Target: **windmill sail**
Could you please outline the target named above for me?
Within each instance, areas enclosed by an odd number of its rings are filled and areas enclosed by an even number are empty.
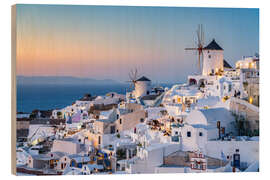
[[[129,73],[129,79],[131,79],[127,82],[130,82],[131,86],[132,89],[132,84],[134,89],[135,87],[135,85],[137,80],[139,76],[138,73],[138,69],[136,68],[134,69],[132,69]]]
[[[197,32],[196,30],[197,38],[196,47],[192,48],[185,48],[185,50],[195,50],[198,54],[198,70],[200,74],[201,72],[201,61],[203,61],[203,51],[204,39],[204,35],[203,28],[202,24],[199,24],[198,27]]]

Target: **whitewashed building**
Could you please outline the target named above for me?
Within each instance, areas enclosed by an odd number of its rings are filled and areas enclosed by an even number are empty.
[[[151,91],[151,79],[150,81],[147,77],[143,76],[141,78],[137,79],[135,83],[135,87],[134,94],[135,98],[141,97],[147,95],[149,95]]]
[[[218,74],[224,70],[223,61],[224,60],[223,55],[223,50],[216,42],[214,38],[212,41],[212,42],[205,47],[203,49],[203,70],[202,75],[206,75],[205,76],[209,75],[213,75]]]

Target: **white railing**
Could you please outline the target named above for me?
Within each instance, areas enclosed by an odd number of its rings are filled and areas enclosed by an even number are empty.
[[[250,109],[258,113],[259,113],[259,107],[255,106],[256,105],[251,104],[244,100],[232,97],[231,98],[231,102],[235,102],[245,106]]]

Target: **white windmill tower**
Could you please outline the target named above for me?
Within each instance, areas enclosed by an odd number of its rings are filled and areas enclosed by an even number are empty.
[[[151,79],[150,81],[147,77],[143,76],[139,78],[138,71],[137,69],[133,69],[135,70],[131,70],[129,74],[130,81],[134,88],[134,90],[132,94],[135,98],[137,98],[150,94],[151,90]]]
[[[224,62],[223,51],[224,51],[216,42],[214,38],[207,46],[203,48],[203,70],[202,74],[206,76],[209,75],[219,75],[223,72],[224,68]]]
[[[144,76],[142,76],[142,77],[136,80],[135,87],[135,96],[136,98],[144,96],[149,95],[151,91],[151,80]]]

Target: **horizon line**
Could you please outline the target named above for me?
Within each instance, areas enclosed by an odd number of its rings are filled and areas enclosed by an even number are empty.
[[[124,84],[129,84],[129,82],[126,82],[130,80],[123,81],[110,78],[96,79],[98,78],[84,77],[79,76],[65,75],[60,76],[58,75],[32,75],[34,76],[26,75],[16,75],[16,77],[25,77],[29,78],[36,77],[57,77],[61,78],[62,77],[69,78],[86,79],[90,79],[99,81],[106,80],[112,80],[117,82],[126,83]],[[173,84],[184,83],[180,81],[174,82],[176,81],[171,82],[167,81],[168,82],[159,82],[156,80],[151,80],[151,77],[150,79],[153,85],[154,84]]]

